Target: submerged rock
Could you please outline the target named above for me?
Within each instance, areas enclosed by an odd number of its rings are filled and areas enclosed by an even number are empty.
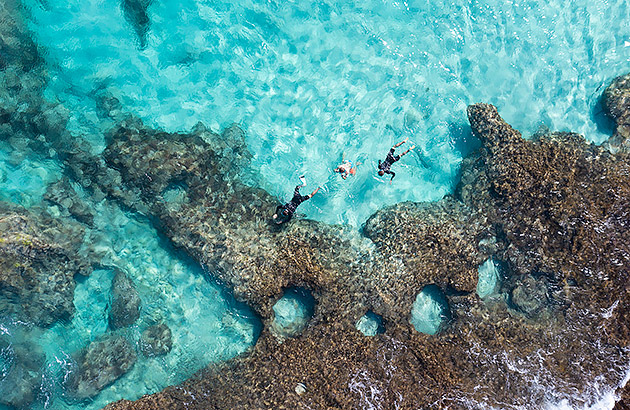
[[[540,312],[549,302],[547,287],[543,281],[534,279],[532,276],[527,276],[511,291],[511,301],[517,309],[528,315],[534,315]]]
[[[140,309],[141,301],[137,291],[131,279],[121,270],[117,270],[111,285],[111,308],[109,314],[109,324],[112,329],[126,327],[134,324],[140,315]]]
[[[54,219],[44,212],[28,211],[16,206],[0,202],[0,310],[5,314],[43,326],[49,326],[59,319],[68,319],[74,311],[73,299],[75,286],[74,275],[90,273],[87,261],[81,259],[78,252],[82,241],[83,229],[80,225]]]
[[[145,356],[150,357],[164,355],[171,351],[173,342],[172,339],[172,333],[169,327],[163,323],[159,323],[144,330],[141,335],[140,342],[140,349]]]
[[[24,23],[22,6],[20,0],[5,0],[0,5],[0,70],[4,69],[9,65],[18,65],[23,71],[27,71],[38,65],[41,61],[36,45]]]
[[[605,111],[616,123],[615,133],[604,145],[613,153],[621,151],[630,154],[630,73],[615,79],[606,89],[603,96],[603,102]]]
[[[139,44],[141,49],[146,48],[146,38],[150,25],[150,20],[147,9],[154,0],[122,0],[121,6],[126,20],[131,24],[138,38]]]
[[[72,187],[68,178],[65,177],[48,187],[44,199],[64,210],[65,212],[64,216],[70,216],[76,219],[76,220],[89,226],[93,226],[94,216],[94,210],[81,198],[80,198],[74,188]]]
[[[492,231],[486,224],[484,213],[473,211],[451,197],[447,197],[435,203],[418,203],[404,202],[378,211],[367,220],[363,230],[365,235],[375,243],[377,248],[386,260],[399,259],[405,269],[388,269],[378,272],[377,292],[392,306],[405,307],[401,309],[394,308],[399,315],[397,321],[406,320],[409,310],[419,292],[428,284],[435,284],[444,289],[449,287],[461,292],[471,292],[475,290],[478,279],[477,266],[488,256],[476,246],[480,239],[492,235]]]
[[[9,329],[4,328],[5,333],[0,336],[0,361],[2,365],[0,372],[0,404],[17,409],[24,409],[29,408],[39,394],[42,382],[42,370],[46,359],[41,347],[35,342],[41,335],[38,329],[24,326]]]
[[[7,376],[3,378],[0,384],[0,404],[16,409],[27,409],[35,400],[40,390],[42,381],[42,373],[36,370],[31,370],[27,368],[20,363],[16,363],[11,369]]]
[[[251,187],[242,182],[239,174],[246,171],[250,155],[245,146],[244,133],[236,126],[229,127],[219,135],[199,124],[190,134],[174,134],[148,129],[137,119],[129,118],[112,131],[102,158],[76,154],[68,158],[68,168],[76,180],[88,180],[83,185],[94,192],[100,192],[139,212],[152,216],[157,228],[177,246],[185,250],[217,277],[233,289],[236,297],[245,301],[265,318],[270,318],[273,301],[280,297],[285,287],[297,286],[309,289],[318,300],[322,295],[319,290],[330,286],[342,277],[351,277],[353,293],[362,293],[363,281],[360,275],[349,275],[350,270],[357,269],[359,249],[357,238],[335,227],[313,221],[297,220],[279,230],[270,220],[277,203],[265,190]],[[349,306],[348,311],[360,310],[361,306],[347,298],[341,302]],[[341,301],[336,298],[329,303],[338,305]],[[330,304],[323,302],[324,312]]]
[[[112,383],[131,369],[136,360],[136,355],[132,345],[123,336],[112,335],[101,340],[92,342],[76,356],[77,367],[68,380],[67,389],[71,397],[78,400],[84,400],[95,396],[104,388]]]

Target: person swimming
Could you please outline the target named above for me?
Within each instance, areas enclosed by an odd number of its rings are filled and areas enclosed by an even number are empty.
[[[342,178],[345,180],[348,176],[349,175],[356,175],[356,173],[357,167],[362,163],[358,162],[357,162],[356,166],[353,167],[352,161],[344,159],[345,155],[346,154],[342,155],[342,164],[341,164],[333,171],[340,173]]]
[[[273,215],[273,219],[276,224],[280,224],[285,223],[290,221],[298,206],[303,202],[311,198],[315,194],[319,191],[320,187],[317,187],[311,194],[304,196],[299,193],[300,188],[305,187],[306,183],[305,177],[303,175],[299,177],[302,184],[295,187],[293,197],[290,202],[289,202],[284,205],[279,205]]]
[[[391,166],[396,162],[403,156],[416,147],[414,145],[410,148],[401,154],[399,155],[394,155],[395,149],[404,143],[408,141],[408,137],[406,139],[396,144],[392,147],[387,155],[386,159],[382,163],[379,159],[378,168],[379,168],[378,175],[382,176],[386,173],[391,175],[390,184],[395,176],[394,172],[390,170]]]

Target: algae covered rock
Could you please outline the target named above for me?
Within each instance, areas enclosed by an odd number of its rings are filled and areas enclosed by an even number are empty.
[[[247,185],[243,181],[250,155],[246,148],[243,131],[235,125],[226,129],[219,135],[199,124],[188,134],[163,132],[145,127],[138,119],[129,118],[112,131],[102,158],[87,161],[77,155],[69,159],[68,164],[75,174],[91,180],[90,186],[101,191],[138,211],[152,216],[157,229],[201,263],[216,277],[233,289],[237,299],[245,301],[265,318],[270,317],[273,300],[280,296],[285,287],[298,286],[317,292],[333,283],[356,266],[358,249],[341,229],[314,221],[296,220],[288,226],[280,229],[269,220],[278,202],[264,190]],[[359,292],[358,279],[352,288]]]
[[[136,361],[136,353],[131,343],[121,336],[115,335],[110,335],[99,341],[94,341],[79,352],[76,358],[76,368],[71,374],[66,386],[71,398],[78,400],[84,400],[95,396],[104,388],[112,383],[131,369]]]
[[[132,281],[123,271],[117,270],[111,285],[111,308],[109,314],[109,324],[112,329],[120,328],[130,326],[136,322],[140,315],[140,311],[141,301]]]
[[[420,284],[435,283],[443,287],[451,286],[457,290],[470,292],[475,289],[477,282],[477,267],[484,260],[484,256],[477,248],[476,244],[491,232],[485,224],[485,215],[474,212],[452,198],[447,198],[435,203],[400,203],[377,212],[368,219],[364,227],[364,234],[377,245],[380,252],[387,258],[398,257],[405,266],[409,275],[404,281],[407,286],[413,287],[414,281]]]
[[[27,71],[39,64],[41,60],[37,47],[30,34],[23,19],[24,15],[20,1],[16,0],[5,0],[0,5],[0,70],[4,69],[9,65],[18,65],[22,70]]]
[[[519,310],[528,315],[534,315],[544,308],[549,301],[547,288],[545,284],[542,280],[538,280],[538,281],[531,276],[527,276],[512,290],[511,297],[511,301]]]
[[[173,344],[172,337],[172,333],[169,327],[164,323],[160,323],[151,326],[142,332],[139,344],[140,345],[140,349],[145,356],[150,357],[164,355],[170,352]]]
[[[64,216],[70,216],[80,222],[89,226],[93,226],[94,216],[94,210],[80,197],[72,186],[68,178],[64,177],[58,181],[48,186],[44,199],[57,206],[61,209],[65,211]]]
[[[603,95],[603,103],[605,111],[616,123],[615,133],[609,140],[604,143],[604,146],[614,153],[621,151],[630,154],[630,74],[618,77],[607,87]]]
[[[608,115],[618,123],[626,123],[630,122],[630,73],[622,76],[615,78],[609,86],[605,89],[603,96],[604,106]]]
[[[73,299],[75,286],[74,275],[89,273],[89,267],[79,255],[79,248],[82,242],[83,228],[79,225],[60,221],[52,218],[44,212],[39,213],[35,210],[27,211],[16,206],[0,202],[0,307],[4,314],[9,314],[22,320],[29,321],[41,326],[49,326],[59,319],[68,319],[74,311]]]

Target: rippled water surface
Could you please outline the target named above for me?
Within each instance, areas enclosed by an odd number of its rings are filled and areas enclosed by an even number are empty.
[[[474,146],[465,115],[465,106],[476,101],[494,103],[509,123],[529,136],[541,127],[578,132],[599,143],[610,130],[598,128],[596,104],[604,84],[627,70],[630,57],[629,8],[627,0],[566,2],[558,1],[439,1],[397,2],[373,0],[352,2],[214,2],[198,0],[156,0],[147,8],[150,21],[144,49],[117,3],[98,0],[68,0],[41,2],[27,0],[31,5],[32,27],[45,50],[55,79],[50,86],[51,98],[60,98],[73,109],[75,133],[89,133],[99,128],[90,95],[96,87],[107,87],[131,111],[149,123],[170,130],[187,130],[200,121],[217,129],[236,121],[246,129],[254,167],[262,173],[259,183],[280,198],[287,199],[300,174],[307,173],[310,189],[323,184],[327,190],[299,209],[311,218],[359,225],[380,206],[406,200],[435,200],[452,191],[462,156]],[[397,176],[392,185],[375,175],[376,164],[394,143],[407,137],[418,146],[414,153],[395,165]],[[349,159],[363,162],[356,177],[343,182],[332,172],[344,152]]]
[[[63,103],[71,112],[70,130],[78,138],[85,138],[97,153],[105,147],[104,134],[112,122],[99,116],[94,95],[104,90],[120,100],[124,110],[141,117],[147,124],[170,131],[187,131],[200,121],[217,131],[236,121],[246,132],[256,183],[282,200],[288,199],[299,175],[306,174],[309,192],[320,184],[324,189],[298,209],[308,217],[327,222],[349,224],[357,228],[377,209],[398,202],[436,200],[451,192],[458,180],[459,165],[463,157],[477,146],[468,125],[464,108],[473,102],[493,102],[507,121],[528,136],[544,128],[580,132],[596,144],[610,136],[610,125],[602,119],[598,102],[605,83],[628,71],[630,60],[630,7],[626,0],[596,1],[386,1],[368,0],[355,2],[152,0],[147,9],[148,24],[142,26],[118,0],[22,0],[28,11],[28,25],[42,52],[50,75],[45,97]],[[74,299],[76,313],[70,322],[55,325],[35,338],[46,356],[38,407],[95,409],[120,398],[133,399],[181,381],[202,365],[234,356],[254,343],[261,326],[250,311],[160,238],[149,222],[106,202],[98,205],[96,223],[87,235],[103,253],[103,264],[124,268],[136,285],[143,302],[141,319],[128,336],[133,339],[145,324],[163,320],[173,330],[174,348],[166,357],[143,359],[132,370],[89,403],[66,403],[62,382],[70,369],[69,355],[105,332],[112,271],[104,267],[78,282]],[[48,185],[61,177],[62,164],[24,155],[0,144],[0,198],[29,207],[39,203]],[[376,165],[394,143],[407,138],[417,148],[392,167],[398,176],[392,181],[376,176]],[[30,325],[5,318],[0,334],[15,344],[23,343]],[[332,171],[344,156],[360,164],[357,174],[344,181]],[[0,375],[10,368],[11,354],[2,350]],[[595,404],[606,408],[608,396]]]

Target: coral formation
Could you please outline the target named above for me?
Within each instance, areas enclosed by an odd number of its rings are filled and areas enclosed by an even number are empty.
[[[626,153],[630,153],[630,74],[626,74],[615,79],[605,90],[603,96],[603,105],[606,112],[615,122],[616,126],[614,134],[604,145],[612,152],[622,151]]]
[[[548,134],[526,141],[499,116],[495,107],[479,103],[468,108],[472,130],[483,146],[462,163],[462,180],[454,196],[429,204],[401,203],[378,212],[366,222],[363,232],[375,245],[338,227],[300,220],[279,231],[265,222],[275,204],[264,192],[243,186],[228,170],[211,171],[233,163],[229,149],[226,158],[192,136],[161,135],[178,149],[160,151],[155,131],[119,128],[105,154],[107,164],[125,175],[121,198],[133,198],[137,208],[156,216],[161,230],[234,289],[237,296],[251,304],[269,323],[270,305],[287,285],[308,287],[317,299],[315,316],[299,336],[279,343],[266,328],[251,353],[216,368],[210,368],[181,385],[133,402],[114,403],[108,409],[183,408],[358,408],[372,404],[387,408],[458,407],[464,404],[541,406],[550,394],[542,386],[554,384],[556,399],[579,400],[590,379],[613,385],[621,380],[629,359],[627,308],[616,301],[625,300],[630,239],[625,233],[630,209],[630,176],[627,154],[592,145],[576,134]],[[408,323],[414,297],[426,285],[437,285],[447,297],[453,320],[434,336],[420,334]],[[479,266],[489,257],[506,267],[496,291],[499,296],[482,301],[476,294]],[[368,309],[383,317],[386,333],[366,338],[353,325]],[[176,184],[182,192],[177,210],[151,198]],[[191,160],[186,154],[196,152],[210,161]]]
[[[49,326],[59,319],[68,319],[73,313],[74,274],[88,275],[91,267],[78,255],[84,231],[81,225],[64,222],[51,217],[47,212],[28,211],[16,206],[0,202],[0,309],[5,314],[10,314],[19,319],[29,321],[41,326]]]
[[[107,197],[151,219],[159,231],[205,267],[261,315],[266,326],[252,351],[215,368],[208,368],[186,382],[137,401],[112,403],[108,409],[305,408],[438,408],[519,406],[539,409],[549,399],[576,401],[599,392],[585,391],[591,381],[615,387],[623,378],[629,361],[628,276],[630,262],[629,75],[617,78],[605,91],[602,103],[616,124],[615,135],[600,147],[587,143],[583,136],[569,133],[543,133],[528,140],[506,123],[491,104],[478,104],[468,107],[469,122],[482,147],[462,161],[461,181],[454,194],[434,203],[402,203],[381,210],[368,219],[361,235],[341,227],[301,219],[279,228],[268,220],[278,202],[265,191],[244,183],[249,157],[242,130],[234,124],[219,135],[200,124],[188,134],[167,133],[147,128],[137,119],[123,116],[117,99],[102,95],[99,107],[103,116],[119,123],[110,133],[103,155],[92,155],[89,145],[71,137],[66,128],[68,114],[62,105],[41,98],[47,77],[36,47],[20,20],[20,2],[9,0],[0,5],[0,85],[0,140],[12,148],[15,162],[30,153],[63,160],[67,178],[50,187],[45,197],[63,220],[35,207],[29,211],[0,203],[0,310],[45,327],[72,314],[73,275],[89,273],[88,262],[77,257],[85,227],[65,217],[90,225],[94,217],[72,186],[75,182],[98,202]],[[131,369],[136,359],[134,348],[122,335],[111,334],[80,351],[67,388],[74,400],[88,399]],[[317,301],[313,318],[295,336],[280,343],[271,331],[274,305],[289,286],[307,288]],[[434,335],[418,334],[409,322],[415,296],[428,285],[437,286],[447,298],[452,319]],[[6,405],[27,406],[33,399],[39,355],[30,359],[19,353],[11,377],[25,382],[2,399]],[[138,318],[139,300],[121,275],[116,284],[111,327],[127,326]],[[490,257],[506,269],[493,297],[482,301],[476,293],[479,265]],[[173,343],[169,328],[158,324],[143,331],[139,347],[145,355],[167,354]],[[123,1],[123,7],[143,43],[148,25],[148,0]],[[355,328],[358,319],[369,310],[382,318],[386,332],[367,337]]]
[[[93,397],[104,388],[112,383],[131,369],[136,360],[136,354],[132,345],[121,335],[109,335],[98,341],[93,342],[79,352],[76,358],[77,368],[71,373],[67,383],[68,392],[73,399],[82,400]]]
[[[111,285],[111,306],[109,314],[109,324],[112,329],[120,328],[130,326],[136,322],[140,315],[140,309],[141,301],[132,281],[123,271],[117,270]]]
[[[173,342],[172,339],[172,333],[169,327],[164,323],[160,323],[151,326],[143,331],[140,338],[139,344],[141,352],[146,356],[150,357],[164,355],[171,351]]]
[[[0,361],[4,365],[0,372],[2,379],[0,386],[0,404],[19,409],[27,409],[38,395],[42,380],[42,370],[45,360],[45,355],[41,348],[36,342],[37,338],[41,336],[39,329],[25,326],[11,326],[10,331],[0,335]],[[15,344],[15,340],[20,341]]]

